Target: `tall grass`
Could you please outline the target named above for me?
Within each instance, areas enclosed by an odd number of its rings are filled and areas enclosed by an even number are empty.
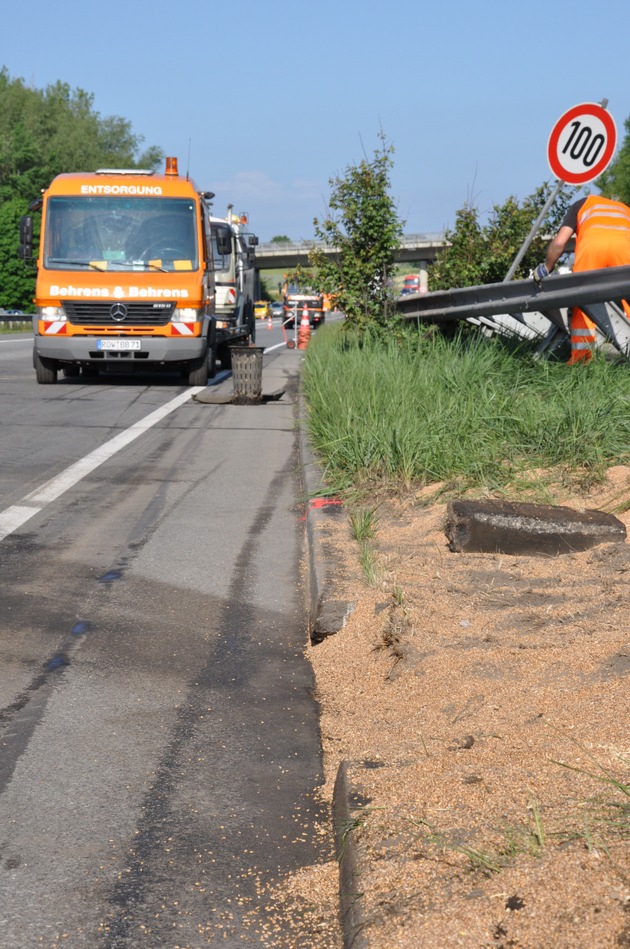
[[[316,333],[307,350],[303,379],[310,412],[310,429],[313,442],[324,462],[329,483],[341,492],[364,482],[429,483],[455,480],[467,486],[496,489],[515,481],[523,471],[534,469],[578,470],[594,478],[610,464],[627,461],[630,455],[630,367],[597,357],[589,365],[569,368],[565,364],[534,359],[532,350],[501,339],[470,336],[448,340],[439,334],[420,334],[387,342],[367,336],[360,340],[339,326],[329,326]]]

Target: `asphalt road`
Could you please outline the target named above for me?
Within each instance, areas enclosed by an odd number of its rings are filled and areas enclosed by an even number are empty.
[[[322,779],[317,712],[305,649],[307,633],[300,567],[303,527],[293,398],[252,406],[198,404],[176,377],[145,376],[35,383],[30,339],[0,336],[0,863],[0,945],[5,949],[39,946],[167,947],[284,945],[283,933],[299,933],[290,909],[271,910],[266,889],[289,871],[330,858],[316,791]],[[278,371],[295,380],[300,354],[281,348],[266,355],[264,375]],[[273,345],[281,334],[258,327],[258,344]]]

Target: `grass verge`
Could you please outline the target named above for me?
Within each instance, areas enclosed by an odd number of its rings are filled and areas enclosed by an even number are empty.
[[[311,439],[323,462],[326,478],[333,490],[347,495],[354,490],[365,491],[375,484],[393,487],[453,483],[459,491],[473,489],[499,493],[526,485],[530,492],[544,493],[546,484],[564,481],[595,484],[611,464],[626,463],[630,454],[630,375],[627,364],[611,362],[599,355],[587,365],[569,368],[563,363],[535,359],[533,347],[497,337],[490,339],[471,335],[447,339],[438,333],[421,332],[388,342],[366,336],[360,339],[340,325],[324,326],[312,339],[305,359],[304,384],[309,407]]]

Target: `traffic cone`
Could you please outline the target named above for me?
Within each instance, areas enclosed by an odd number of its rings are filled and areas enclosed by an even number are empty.
[[[310,338],[311,332],[308,308],[306,303],[303,309],[302,316],[298,331],[298,340],[297,349],[306,349]]]

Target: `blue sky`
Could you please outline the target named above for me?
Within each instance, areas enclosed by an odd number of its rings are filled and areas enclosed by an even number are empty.
[[[190,147],[190,173],[199,188],[216,192],[215,210],[222,214],[228,202],[249,213],[251,229],[264,241],[283,233],[296,240],[314,237],[313,218],[323,214],[330,191],[329,179],[377,148],[379,128],[395,148],[392,190],[407,233],[434,233],[453,225],[457,209],[470,200],[484,213],[511,195],[522,198],[552,176],[546,160],[546,142],[556,120],[572,105],[608,98],[621,142],[630,108],[630,2],[623,0],[554,4],[540,0],[400,0],[390,3],[320,0],[131,0],[126,4],[87,4],[82,0],[35,0],[7,4],[2,16],[0,64],[38,89],[59,80],[92,93],[97,113],[124,116],[147,145],[159,145],[186,169]]]

